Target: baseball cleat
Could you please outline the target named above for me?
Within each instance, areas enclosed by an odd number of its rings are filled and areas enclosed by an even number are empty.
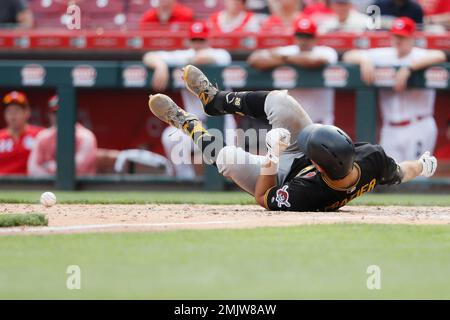
[[[216,95],[220,91],[215,87],[214,87],[202,71],[196,67],[192,65],[188,65],[183,68],[183,76],[186,86],[188,90],[199,98],[204,106],[211,102]]]
[[[166,95],[162,94],[158,94],[154,95],[149,95],[149,107],[153,114],[159,118],[162,121],[166,123],[179,129],[185,130],[186,124],[192,121],[199,121],[198,117],[181,109],[171,98]]]

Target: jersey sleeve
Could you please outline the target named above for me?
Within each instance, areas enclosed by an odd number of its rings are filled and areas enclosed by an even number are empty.
[[[265,200],[265,207],[270,210],[275,211],[308,211],[310,208],[308,197],[308,187],[304,184],[300,182],[291,182],[280,186],[273,187],[266,192],[264,200]]]
[[[338,62],[338,55],[336,51],[333,48],[329,47],[320,47],[321,49],[314,53],[319,57],[321,57],[326,60],[330,64],[334,64]]]
[[[392,62],[395,56],[395,49],[390,47],[385,47],[387,48],[382,47],[384,48],[376,48],[365,50],[363,51],[366,57],[376,65],[374,66],[390,66],[394,64]]]
[[[176,50],[174,51],[156,51],[155,54],[164,61],[168,65],[172,67],[178,66],[182,66],[188,64],[190,60],[193,56],[194,55],[192,50]]]
[[[219,66],[227,66],[227,65],[231,64],[232,59],[230,53],[227,51],[223,49],[215,49],[212,53],[214,57],[215,63]]]
[[[379,183],[381,185],[387,185],[400,184],[403,178],[403,174],[399,166],[394,159],[390,157],[386,154],[381,146],[378,146],[377,157],[377,161],[380,167],[380,171],[381,171]]]

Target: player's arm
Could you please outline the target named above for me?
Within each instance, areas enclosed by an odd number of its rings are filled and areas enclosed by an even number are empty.
[[[257,50],[252,53],[247,60],[247,63],[252,67],[256,69],[264,70],[273,68],[281,65],[286,64],[285,57],[279,54],[278,54],[273,50],[262,49],[264,50]]]
[[[398,91],[402,91],[406,89],[408,80],[411,76],[412,72],[421,70],[430,66],[438,63],[442,63],[446,61],[446,56],[444,52],[439,50],[427,50],[427,54],[422,57],[411,62],[412,63],[408,66],[401,67],[397,72],[396,77],[396,81],[394,86],[394,90]]]
[[[298,55],[286,56],[284,61],[288,64],[294,65],[306,68],[318,68],[325,65],[329,63],[328,59],[324,57],[316,56],[310,53],[303,53]]]
[[[232,63],[232,58],[230,54],[226,50],[220,49],[205,49],[203,50],[198,50],[194,57],[190,59],[189,63],[195,65],[209,64],[213,64],[221,66],[226,66]]]
[[[88,171],[87,169],[91,167],[94,162],[95,164],[97,153],[97,141],[95,135],[91,132],[86,129],[81,129],[78,133],[81,142],[77,150],[75,157],[75,163],[77,172],[84,172]]]
[[[279,157],[287,148],[290,142],[290,132],[283,128],[276,128],[269,131],[266,136],[266,146],[268,150],[264,163],[262,164],[260,174],[257,180],[255,191],[255,199],[258,204],[266,208],[268,208],[266,201],[267,194],[277,183],[277,175],[278,171]]]
[[[381,174],[380,177],[380,184],[390,185],[408,182],[419,176],[430,177],[435,173],[437,166],[437,161],[435,157],[430,155],[430,152],[425,152],[418,160],[406,161],[397,164],[395,160],[385,154],[384,150],[378,145],[377,161],[380,165]]]
[[[20,27],[23,28],[29,29],[33,27],[34,22],[32,10],[26,9],[18,13],[16,18],[18,22]]]
[[[449,27],[450,25],[450,12],[445,12],[447,13],[431,15],[426,17],[425,18],[425,23],[428,24],[439,24],[444,26],[445,27]]]
[[[143,62],[146,66],[154,71],[152,79],[152,88],[156,91],[164,91],[167,87],[169,79],[169,69],[168,65],[162,57],[158,53],[154,52],[147,52],[143,57]]]
[[[435,157],[431,156],[429,152],[425,152],[418,160],[401,162],[399,165],[402,175],[401,181],[402,183],[410,181],[419,176],[423,176],[428,177],[432,176],[435,172],[437,168],[437,161]]]
[[[36,138],[34,147],[31,150],[27,163],[27,167],[28,175],[36,177],[39,176],[48,176],[53,173],[49,167],[47,163],[42,160],[45,146],[43,145],[42,140],[39,135]]]
[[[352,64],[356,64],[360,66],[361,80],[368,85],[372,85],[375,80],[375,66],[374,64],[368,55],[366,51],[362,50],[350,50],[344,54],[343,59],[342,57],[343,62]]]

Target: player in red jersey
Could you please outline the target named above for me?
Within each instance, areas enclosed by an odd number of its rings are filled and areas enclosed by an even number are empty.
[[[30,125],[28,121],[31,115],[30,108],[27,97],[22,92],[12,91],[3,98],[4,115],[7,127],[0,130],[0,175],[27,175],[27,163],[30,152],[34,145],[35,137],[43,128]]]

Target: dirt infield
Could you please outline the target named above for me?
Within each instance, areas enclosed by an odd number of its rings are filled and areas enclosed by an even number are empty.
[[[51,208],[45,208],[40,205],[5,204],[1,206],[0,214],[11,213],[45,213],[49,220],[49,227],[21,227],[0,229],[0,234],[59,233],[102,232],[117,232],[156,231],[187,229],[250,228],[272,226],[289,226],[311,224],[355,223],[408,224],[450,224],[450,208],[446,207],[350,206],[344,208],[337,212],[329,213],[315,213],[269,212],[257,206],[227,205],[84,205],[57,205]]]

